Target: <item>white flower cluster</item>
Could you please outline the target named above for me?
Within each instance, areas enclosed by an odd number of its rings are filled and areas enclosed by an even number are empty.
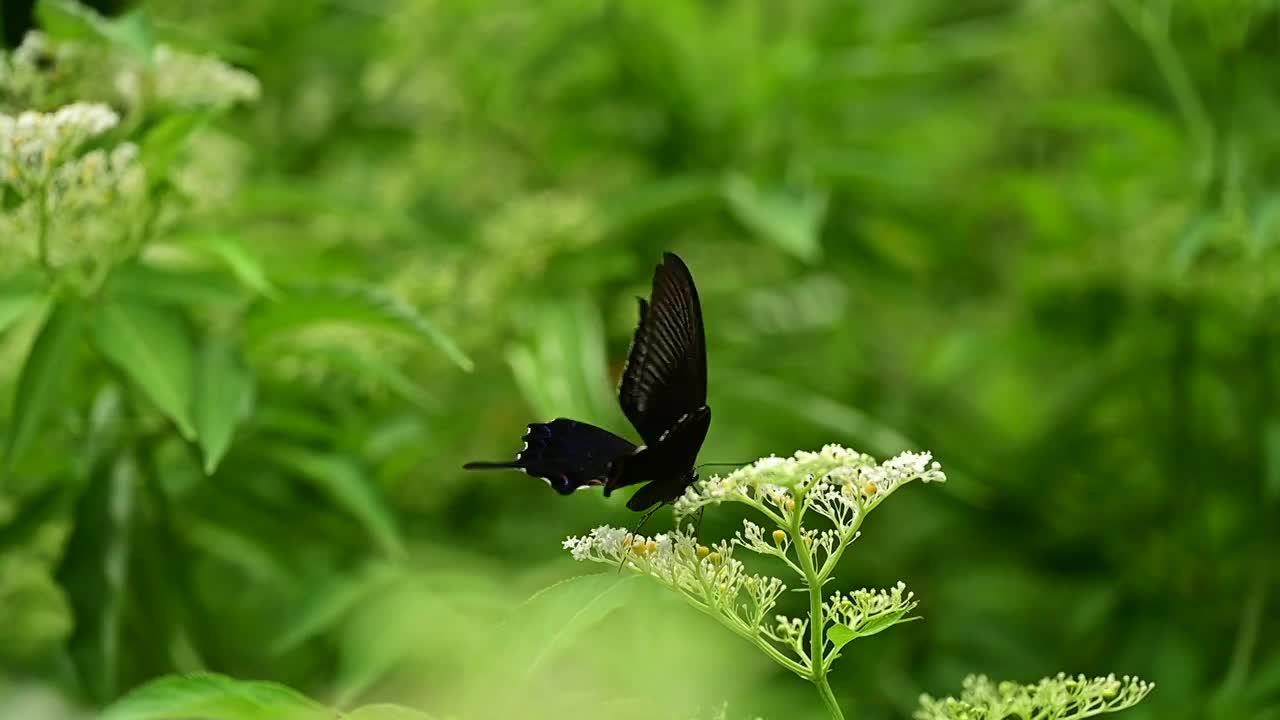
[[[925,482],[945,482],[945,474],[929,453],[905,452],[879,465],[871,456],[836,445],[827,445],[818,452],[799,451],[789,458],[766,457],[724,476],[714,476],[696,483],[674,504],[677,515],[688,515],[706,506],[728,501],[745,503],[764,510],[776,511],[784,518],[795,512],[797,497],[802,501],[801,512],[810,507],[828,518],[839,528],[853,527],[857,519],[902,485],[917,478]]]
[[[261,92],[259,79],[249,72],[233,67],[213,55],[199,55],[164,45],[155,47],[151,91],[159,99],[180,107],[204,107],[225,108],[237,103],[257,100]],[[117,78],[117,87],[128,96],[136,92],[139,79],[136,71],[126,71]]]
[[[575,560],[596,562],[617,566],[622,565],[636,572],[646,575],[679,592],[698,609],[715,615],[738,633],[750,638],[775,637],[764,621],[786,588],[780,579],[748,573],[741,562],[732,557],[733,543],[722,542],[710,547],[700,545],[692,533],[683,529],[647,537],[609,526],[601,526],[582,537],[570,537],[562,543]]]
[[[106,105],[92,103],[73,103],[50,113],[27,111],[15,116],[0,114],[0,180],[12,186],[22,196],[42,190],[49,182],[59,168],[84,142],[113,128],[118,122],[119,116]]]
[[[914,715],[915,720],[998,720],[1008,717],[1031,718],[1053,718],[1057,720],[1076,720],[1122,710],[1137,704],[1154,688],[1154,684],[1128,675],[1118,678],[1114,675],[1092,678],[1060,674],[1031,685],[1022,685],[1012,682],[994,683],[984,676],[970,676],[964,680],[961,697],[938,700],[926,695],[920,698],[921,707]]]
[[[900,622],[918,604],[912,592],[907,591],[904,583],[898,582],[895,586],[887,590],[860,589],[847,594],[836,592],[824,603],[825,615],[832,624],[845,626],[851,634],[846,633],[849,639],[872,635]]]

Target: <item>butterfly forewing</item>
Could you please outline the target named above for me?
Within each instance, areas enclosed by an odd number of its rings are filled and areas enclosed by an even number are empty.
[[[691,273],[681,259],[671,253],[666,253],[662,264],[656,268],[650,302],[640,301],[640,318],[619,389],[619,401],[625,415],[647,444],[654,444],[684,418],[706,405],[706,389],[707,375],[704,330],[699,300]]]

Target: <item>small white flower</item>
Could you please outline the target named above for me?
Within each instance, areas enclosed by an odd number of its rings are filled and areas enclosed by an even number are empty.
[[[160,99],[182,107],[227,107],[237,103],[257,100],[261,91],[259,80],[251,73],[234,67],[211,55],[198,55],[160,44],[155,50],[154,63],[153,92]],[[137,86],[138,81],[126,71],[117,80],[117,86],[123,90]]]
[[[91,103],[73,103],[50,113],[26,111],[14,116],[0,114],[0,180],[11,185],[23,195],[40,190],[49,180],[59,165],[69,160],[73,152],[89,139],[102,134],[117,125],[119,116],[106,105]]]

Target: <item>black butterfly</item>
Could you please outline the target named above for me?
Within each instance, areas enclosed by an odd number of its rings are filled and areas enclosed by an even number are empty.
[[[676,499],[697,479],[694,463],[710,426],[711,416],[706,400],[706,349],[701,311],[694,280],[685,263],[673,253],[665,253],[663,263],[656,268],[649,302],[639,299],[640,318],[618,392],[621,408],[644,442],[640,447],[602,428],[568,418],[558,418],[549,423],[531,423],[524,437],[525,446],[513,462],[468,462],[466,469],[513,468],[543,479],[560,494],[602,484],[606,496],[618,488],[648,482],[627,501],[627,507],[638,512]]]

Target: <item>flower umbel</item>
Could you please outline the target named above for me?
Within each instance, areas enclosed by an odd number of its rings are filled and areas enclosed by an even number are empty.
[[[970,676],[964,680],[961,698],[934,699],[926,694],[920,698],[921,707],[914,715],[915,720],[997,720],[1008,717],[1029,718],[1053,718],[1057,720],[1076,720],[1122,710],[1137,704],[1154,688],[1153,684],[1128,675],[1118,678],[1114,675],[1091,678],[1061,674],[1030,685],[1022,685],[1009,681],[994,683],[985,676]]]
[[[694,484],[674,505],[678,518],[722,502],[737,502],[753,508],[768,521],[769,529],[747,518],[733,538],[703,546],[688,528],[648,538],[607,526],[564,541],[574,558],[622,566],[649,576],[681,594],[688,602],[757,646],[776,662],[815,685],[833,718],[843,717],[825,675],[843,647],[856,638],[874,634],[906,620],[917,603],[901,582],[889,590],[862,590],[825,596],[823,589],[845,549],[852,544],[866,515],[893,492],[912,480],[944,481],[945,475],[929,454],[905,453],[881,464],[866,454],[830,444],[818,452],[798,452],[790,458],[767,457],[723,477],[715,476]],[[787,584],[781,578],[748,573],[741,562],[732,556],[736,548],[778,559],[803,585],[810,599],[808,615],[792,617],[772,612]]]

